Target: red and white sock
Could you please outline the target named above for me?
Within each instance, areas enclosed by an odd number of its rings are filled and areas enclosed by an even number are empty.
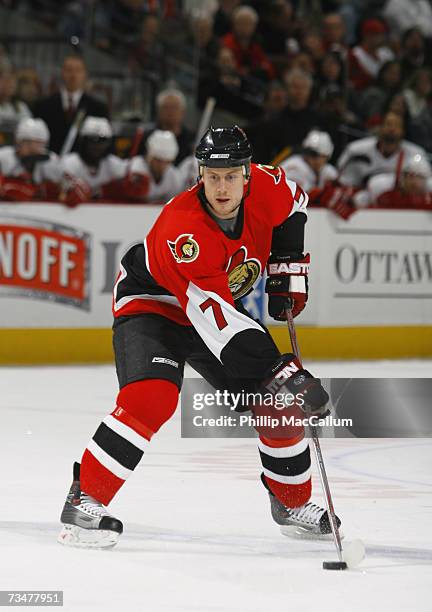
[[[178,401],[179,392],[177,386],[168,380],[149,379],[132,383],[126,386],[119,392],[116,409],[102,421],[86,449],[81,460],[80,479],[82,490],[104,504],[108,504],[139,463],[154,433],[174,414]]]
[[[283,440],[275,440],[259,436],[258,447],[263,468],[264,479],[270,491],[277,497],[279,501],[287,507],[297,507],[306,503],[311,498],[311,463],[309,441],[305,438],[304,433],[294,438]]]

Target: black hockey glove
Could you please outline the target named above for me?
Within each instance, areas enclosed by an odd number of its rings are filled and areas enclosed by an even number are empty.
[[[308,276],[310,261],[310,254],[294,258],[290,256],[272,255],[269,260],[267,266],[268,277],[266,283],[265,290],[268,295],[268,311],[270,316],[276,320],[286,320],[285,308],[287,303],[291,300],[293,317],[296,317],[305,307],[308,297]]]
[[[327,406],[330,397],[322,386],[319,378],[314,378],[309,371],[305,370],[299,360],[292,354],[283,354],[272,367],[264,383],[264,388],[266,392],[274,395],[288,392],[297,397],[301,396],[301,401],[296,403],[307,416],[315,416],[322,417],[329,413]]]

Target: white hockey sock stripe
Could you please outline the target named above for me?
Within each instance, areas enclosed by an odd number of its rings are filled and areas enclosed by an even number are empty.
[[[285,484],[293,485],[302,484],[306,483],[311,477],[311,469],[309,468],[304,472],[298,475],[292,476],[284,476],[275,473],[271,471],[266,468],[263,468],[264,475],[273,480],[280,483]]]
[[[127,440],[142,451],[145,452],[149,444],[148,440],[136,432],[131,428],[111,415],[107,415],[102,421],[112,430]]]
[[[115,460],[108,454],[92,439],[87,446],[87,450],[107,469],[120,479],[125,480],[132,474],[132,470],[127,469]]]
[[[279,458],[288,458],[296,456],[304,452],[309,445],[309,441],[307,438],[303,438],[301,441],[291,446],[281,447],[277,448],[268,446],[258,438],[258,447],[261,452],[266,454],[272,457]]]

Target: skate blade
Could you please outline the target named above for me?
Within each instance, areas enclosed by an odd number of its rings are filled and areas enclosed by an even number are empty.
[[[301,527],[296,525],[280,525],[280,531],[282,535],[296,539],[314,540],[318,540],[323,541],[333,540],[333,535],[331,532],[327,534],[318,533]],[[339,531],[340,536],[342,540],[344,537],[343,532],[340,529]]]
[[[85,529],[75,525],[65,524],[57,539],[60,544],[67,546],[82,548],[111,548],[115,546],[119,539],[119,533],[107,530],[89,529]]]

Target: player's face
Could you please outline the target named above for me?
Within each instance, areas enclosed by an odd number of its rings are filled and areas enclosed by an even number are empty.
[[[32,155],[37,155],[41,154],[46,153],[46,143],[41,141],[31,140],[22,140],[16,144],[16,150],[19,157],[24,157]]]
[[[66,90],[72,92],[82,89],[84,89],[87,75],[85,66],[80,58],[71,58],[66,59],[62,68],[62,76]]]
[[[155,157],[148,158],[150,170],[155,181],[158,182],[162,179],[168,167],[170,166],[171,162],[164,160],[159,159]]]
[[[241,202],[243,196],[244,186],[247,182],[244,178],[242,168],[212,168],[204,167],[203,172],[203,179],[205,194],[213,213],[220,219],[228,219],[234,217]]]
[[[324,155],[318,155],[314,156],[309,156],[308,160],[309,164],[316,173],[320,172],[320,171],[328,161],[328,157]]]

